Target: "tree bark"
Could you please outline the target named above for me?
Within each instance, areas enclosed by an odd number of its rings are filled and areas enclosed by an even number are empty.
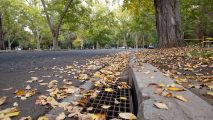
[[[182,35],[181,30],[181,22],[179,8],[179,0],[154,0],[154,4],[156,13],[156,25],[157,29],[158,39],[157,47],[159,48],[163,48],[178,47],[183,45]]]
[[[63,10],[61,15],[58,20],[59,20],[58,24],[57,25],[53,23],[53,21],[51,17],[49,15],[47,11],[46,4],[44,0],[41,0],[44,10],[47,20],[48,24],[52,34],[53,44],[53,48],[54,50],[58,49],[58,39],[61,26],[63,22],[63,20],[66,14],[67,13],[70,6],[73,0],[67,0],[67,2]]]
[[[3,31],[2,18],[2,13],[0,11],[0,50],[4,50],[5,48],[4,42]]]

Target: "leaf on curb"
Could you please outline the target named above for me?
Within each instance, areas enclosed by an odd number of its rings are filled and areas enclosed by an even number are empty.
[[[175,99],[176,98],[182,101],[187,102],[187,99],[185,98],[181,95],[175,95]]]
[[[131,119],[129,120],[137,119],[137,118],[134,114],[130,113],[119,113],[119,117],[123,118],[124,119]]]
[[[170,86],[170,87],[167,88],[168,90],[173,91],[184,91],[184,89],[183,88]]]
[[[160,109],[164,109],[168,110],[168,108],[166,104],[164,103],[158,102],[160,103],[154,103],[155,106]]]
[[[3,105],[5,102],[7,98],[7,96],[2,96],[4,97],[0,97],[0,105]]]

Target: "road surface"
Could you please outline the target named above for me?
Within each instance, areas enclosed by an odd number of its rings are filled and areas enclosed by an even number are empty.
[[[54,80],[62,81],[64,79],[72,79],[73,75],[68,76],[68,75],[64,73],[60,73],[60,71],[55,70],[51,69],[55,66],[63,68],[74,63],[78,62],[79,65],[83,65],[86,61],[86,60],[90,58],[99,57],[122,51],[123,50],[75,50],[71,51],[52,51],[30,52],[18,52],[4,53],[0,53],[0,96],[8,96],[6,103],[0,106],[0,110],[7,108],[12,107],[14,102],[17,102],[19,106],[18,107],[21,113],[19,117],[13,118],[18,120],[21,117],[31,116],[34,120],[35,119],[44,114],[49,110],[43,106],[35,105],[36,96],[41,95],[47,94],[47,90],[46,86],[41,86],[37,83],[28,83],[33,88],[37,88],[36,94],[33,96],[25,100],[20,100],[20,98],[15,98],[14,92],[17,90],[24,89],[27,85],[25,81],[29,80],[33,77],[37,77],[47,82]],[[72,81],[74,86],[78,86],[81,84],[80,81]],[[50,78],[42,77],[43,76],[51,76]],[[13,88],[10,90],[3,90],[3,89]],[[62,78],[57,77],[62,75]]]

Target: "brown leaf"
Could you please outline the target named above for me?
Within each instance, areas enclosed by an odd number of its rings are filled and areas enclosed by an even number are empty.
[[[154,104],[157,108],[164,109],[168,110],[168,108],[166,104],[164,103],[158,102],[160,103],[154,103]]]
[[[175,95],[175,99],[176,98],[182,101],[187,102],[187,99],[185,98],[181,95]]]
[[[101,106],[103,109],[107,109],[111,107],[110,105],[105,105]]]
[[[129,119],[130,120],[137,119],[137,118],[134,114],[130,113],[119,113],[119,117],[121,117],[123,119]]]
[[[5,102],[7,98],[7,96],[2,96],[4,97],[0,97],[0,105],[3,105]]]

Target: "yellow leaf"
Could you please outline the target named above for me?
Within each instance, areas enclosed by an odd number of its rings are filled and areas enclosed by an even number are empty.
[[[113,89],[111,88],[106,88],[105,91],[108,92],[113,92]]]
[[[17,116],[21,113],[18,111],[17,112],[13,112],[6,114],[6,116],[11,117]]]
[[[185,89],[182,88],[170,86],[170,87],[167,88],[168,90],[173,91],[183,91]]]
[[[187,99],[185,98],[181,95],[175,95],[175,99],[176,98],[182,101],[187,102]]]
[[[207,94],[213,96],[213,92],[207,92]]]
[[[44,116],[42,116],[37,119],[39,120],[49,120],[48,117]]]
[[[137,119],[137,118],[134,114],[130,113],[119,113],[119,117],[121,117],[123,119],[131,119],[129,120]]]
[[[15,93],[17,97],[24,96],[25,96],[26,92],[25,94],[25,90],[17,90]]]
[[[127,98],[125,97],[120,97],[121,100],[127,100]]]
[[[161,83],[158,85],[161,87],[165,87],[165,84]]]

